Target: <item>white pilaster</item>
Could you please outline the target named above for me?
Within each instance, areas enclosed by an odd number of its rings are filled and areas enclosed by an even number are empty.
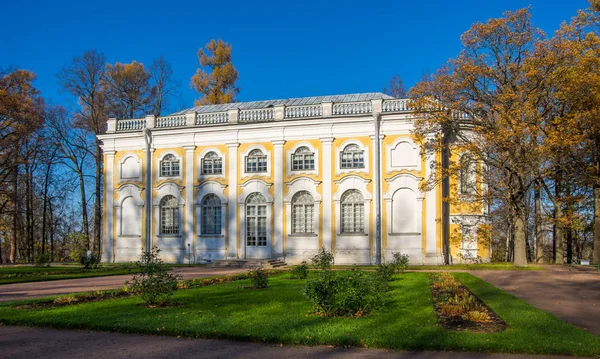
[[[115,151],[105,151],[106,159],[104,174],[105,178],[105,215],[104,220],[106,224],[106,231],[104,237],[104,248],[102,256],[102,260],[105,262],[114,262],[114,220],[113,216],[114,202],[114,185],[113,180]]]
[[[331,252],[332,248],[332,184],[333,180],[332,175],[333,162],[332,157],[332,146],[333,138],[321,138],[322,146],[322,156],[323,160],[322,164],[323,176],[323,211],[322,224],[323,232],[322,236],[323,240],[323,247]]]
[[[185,224],[184,231],[185,231],[183,243],[184,261],[190,255],[189,250],[193,253],[195,249],[194,232],[193,228],[194,222],[194,208],[193,204],[194,184],[194,179],[195,177],[193,168],[194,160],[194,154],[195,146],[184,146],[185,152]]]
[[[237,192],[238,188],[237,184],[238,174],[238,151],[239,143],[228,143],[228,171],[227,175],[228,181],[228,245],[227,256],[230,258],[238,258],[238,237],[237,214]]]
[[[426,204],[426,244],[426,256],[433,256],[437,254],[437,233],[436,228],[437,220],[437,192],[438,190],[437,185],[427,192],[425,196]],[[428,178],[432,175],[432,171],[436,171],[436,153],[429,153],[426,157],[426,178]]]
[[[284,171],[283,164],[283,148],[285,141],[283,140],[277,140],[272,142],[274,146],[274,166],[273,170],[274,176],[274,232],[273,257],[283,257],[283,194],[283,175]]]

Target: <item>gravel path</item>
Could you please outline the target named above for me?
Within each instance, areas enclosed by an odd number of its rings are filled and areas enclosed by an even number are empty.
[[[46,296],[98,290],[118,289],[124,286],[126,281],[131,279],[131,275],[120,275],[118,276],[95,277],[87,278],[58,280],[39,282],[21,283],[0,285],[0,301],[5,301],[36,298]],[[238,273],[246,272],[248,269],[230,268],[190,267],[178,267],[173,271],[181,273],[184,279],[203,278]]]
[[[440,359],[445,358],[478,359],[482,358],[499,359],[511,359],[574,358],[558,356],[532,356],[520,355],[440,352],[416,352],[369,349],[317,346],[311,347],[270,345],[223,340],[193,339],[102,332],[5,326],[0,328],[0,341],[1,355],[3,359],[22,358],[106,358],[110,359],[123,358],[216,358],[233,359],[237,358],[260,359],[298,358],[359,359],[371,358],[376,359],[398,358],[402,359],[415,358]]]
[[[596,335],[600,335],[600,273],[596,271],[584,271],[570,270],[569,267],[546,266],[545,270],[537,271],[490,271],[486,270],[472,271],[470,273],[515,296],[526,301],[536,307],[553,314],[562,320],[586,330]]]

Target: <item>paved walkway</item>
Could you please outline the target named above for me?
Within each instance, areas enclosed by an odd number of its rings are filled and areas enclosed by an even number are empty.
[[[574,357],[552,356],[529,356],[523,355],[435,352],[416,352],[369,349],[317,346],[311,347],[270,345],[222,340],[198,339],[184,339],[168,337],[102,332],[21,327],[0,326],[0,344],[2,359],[21,358],[55,358],[59,357],[88,359],[93,358],[149,358],[219,358],[234,359],[238,358],[259,359],[331,358],[356,359],[379,358],[383,359],[394,358],[404,359],[413,358],[440,359],[444,358],[479,359],[483,358],[500,359],[540,359],[544,358],[565,359]]]
[[[118,276],[95,277],[87,278],[71,279],[37,282],[9,284],[0,285],[0,301],[5,301],[36,298],[46,296],[98,290],[118,289],[124,286],[126,281],[131,279],[132,275],[120,275]],[[203,278],[246,272],[248,269],[230,268],[190,267],[177,267],[173,271],[181,273],[184,279]]]
[[[553,314],[562,320],[584,329],[596,335],[600,335],[600,273],[596,271],[573,271],[568,267],[546,266],[545,270],[537,271],[491,271],[485,270],[471,271],[470,273],[515,296],[526,301],[536,307]]]

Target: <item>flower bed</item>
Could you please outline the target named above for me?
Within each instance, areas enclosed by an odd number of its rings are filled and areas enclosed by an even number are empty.
[[[479,332],[497,332],[505,329],[509,326],[478,298],[472,294],[469,290],[454,278],[450,273],[434,273],[430,275],[430,286],[434,303],[435,312],[438,320],[438,324],[447,329],[472,331]]]

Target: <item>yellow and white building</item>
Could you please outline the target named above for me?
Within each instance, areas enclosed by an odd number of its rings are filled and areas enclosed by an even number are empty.
[[[444,248],[448,248],[455,262],[465,257],[489,260],[489,245],[475,235],[487,220],[487,205],[463,201],[470,190],[482,187],[476,162],[463,174],[449,180],[449,194],[456,201],[442,201],[442,184],[424,192],[422,184],[432,172],[440,169],[442,155],[422,155],[421,146],[411,135],[414,116],[405,99],[396,99],[380,93],[357,94],[199,106],[166,117],[108,120],[107,134],[99,136],[104,152],[104,187],[103,260],[107,262],[134,261],[147,248],[155,246],[161,249],[161,258],[167,262],[197,263],[219,259],[278,258],[294,263],[309,259],[322,247],[332,251],[337,264],[347,263],[368,264],[391,258],[393,252],[407,253],[414,264],[443,264]],[[449,207],[443,216],[443,202]]]

